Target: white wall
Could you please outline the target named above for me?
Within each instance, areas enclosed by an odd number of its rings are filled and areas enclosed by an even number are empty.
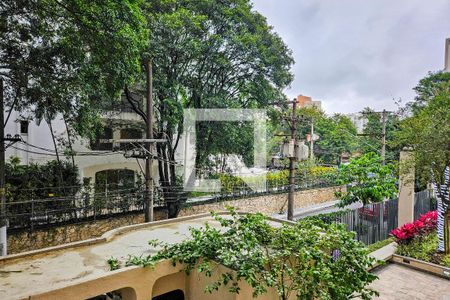
[[[90,177],[95,176],[95,172],[112,168],[125,169],[130,169],[135,171],[141,173],[139,166],[135,158],[125,158],[121,152],[116,154],[100,156],[75,156],[75,162],[79,169],[80,180],[86,176]],[[6,151],[6,160],[15,155],[21,159],[22,164],[37,163],[44,163],[48,161],[57,159],[53,152],[47,151],[29,146],[22,143],[17,143],[10,147]],[[34,121],[30,121],[27,135],[21,134],[22,139],[28,143],[38,147],[54,150],[54,146],[49,127],[47,123],[43,120],[39,125]],[[20,120],[24,120],[25,117],[14,111],[5,127],[5,135],[10,134],[13,136],[20,133]],[[52,121],[52,124],[55,137],[63,137],[67,139],[66,127],[60,115]],[[89,141],[78,137],[73,142],[73,148],[75,151],[88,152],[92,152],[89,147]],[[123,113],[116,116],[116,118],[134,121],[138,120],[138,117],[131,113]],[[60,159],[67,159],[64,155],[62,149],[60,149]],[[114,138],[119,138],[116,132]],[[141,165],[144,166],[144,163],[141,159]],[[5,112],[5,121],[7,116],[7,112]],[[14,148],[26,150],[24,151],[18,150]],[[105,154],[110,151],[103,151]],[[31,152],[39,152],[37,153],[29,153]],[[95,151],[96,153],[102,151]]]

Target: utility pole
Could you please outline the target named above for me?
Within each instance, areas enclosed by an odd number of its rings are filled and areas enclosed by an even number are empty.
[[[358,134],[358,136],[381,136],[381,150],[380,154],[382,159],[382,164],[385,165],[386,161],[386,133],[387,117],[390,112],[392,111],[388,111],[384,109],[383,111],[377,111],[365,112],[361,113],[364,115],[375,114],[381,115],[381,120],[382,130],[381,134]]]
[[[386,117],[387,111],[384,109],[382,112],[382,148],[381,150],[382,164],[385,165],[385,159],[386,141],[386,122],[387,118]]]
[[[297,129],[297,116],[296,118],[297,102],[294,98],[292,109],[291,126],[291,139],[294,144],[294,155],[290,156],[289,171],[289,187],[288,200],[287,219],[291,221],[293,220],[294,212],[294,205],[295,183],[295,164],[297,160],[296,158],[297,148],[298,146],[296,141]]]
[[[154,186],[153,178],[152,174],[153,164],[151,152],[152,148],[152,143],[148,142],[146,146],[148,153],[145,166],[146,181],[145,208],[145,222],[152,222],[154,219],[153,211],[154,203],[154,196],[153,192]],[[147,114],[146,139],[153,139],[153,82],[152,84],[153,76],[152,63],[150,59],[147,59],[146,63],[147,79],[146,77],[147,85],[147,97],[146,108]]]
[[[3,80],[0,76],[0,199],[1,203],[0,208],[0,255],[3,256],[7,255],[7,224],[8,222],[6,218],[6,202],[5,179],[5,141],[4,126],[5,128],[4,119],[4,91]]]

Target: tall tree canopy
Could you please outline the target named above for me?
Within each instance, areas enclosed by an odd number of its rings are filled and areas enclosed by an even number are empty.
[[[267,23],[265,18],[253,9],[249,0],[227,0],[223,1],[201,0],[157,0],[146,3],[145,11],[151,31],[149,54],[153,65],[154,75],[155,112],[157,119],[156,134],[168,138],[168,143],[158,145],[158,154],[163,161],[160,165],[160,177],[164,184],[174,184],[175,180],[174,156],[180,136],[176,134],[182,131],[182,108],[249,108],[264,107],[268,102],[282,97],[282,89],[292,81],[290,68],[293,63],[291,52],[280,38]],[[242,143],[234,143],[236,130],[226,130],[231,124],[209,128],[207,122],[201,122],[197,128],[197,160],[200,164],[205,163],[208,155],[217,151],[216,142],[231,148]],[[253,127],[243,124],[240,128],[248,133]],[[238,138],[243,138],[251,134],[243,134]],[[137,88],[137,93],[143,93]]]
[[[430,88],[434,91],[423,92],[429,95],[434,95],[427,98],[426,105],[411,116],[403,120],[400,124],[400,130],[396,135],[399,144],[403,146],[412,147],[414,151],[419,178],[424,183],[430,182],[432,169],[437,176],[438,183],[443,181],[443,175],[445,167],[450,165],[450,82],[442,82]],[[421,80],[420,86],[423,80]]]
[[[98,119],[99,109],[105,106],[105,102],[110,102],[118,99],[119,93],[125,84],[133,82],[133,77],[140,72],[139,56],[148,39],[146,21],[140,10],[141,0],[26,0],[7,0],[0,3],[0,76],[5,80],[6,98],[6,105],[20,111],[26,110],[40,117],[52,118],[57,113],[62,113],[80,134],[88,134],[91,123]]]
[[[450,72],[437,71],[439,72],[429,72],[428,76],[427,76],[420,80],[418,84],[414,89],[417,95],[414,100],[408,103],[408,105],[411,109],[413,113],[417,113],[428,104],[428,102],[436,96],[440,91],[443,83],[450,83]]]
[[[351,154],[357,149],[358,143],[357,129],[348,117],[340,114],[336,114],[329,118],[322,118],[318,120],[315,130],[320,137],[316,144],[318,147],[317,151],[320,158],[329,163],[341,163],[341,154],[347,153]]]
[[[438,205],[438,219],[437,224],[438,230],[439,246],[438,250],[450,253],[450,239],[448,234],[450,226],[448,216],[450,204],[450,200],[448,194],[448,172],[445,177],[445,169],[450,167],[450,81],[443,80],[429,84],[433,79],[435,74],[428,77],[420,81],[419,86],[420,88],[419,96],[424,95],[425,101],[419,103],[424,104],[419,109],[413,110],[413,115],[401,122],[400,130],[397,135],[398,141],[400,145],[412,147],[415,159],[416,173],[420,182],[424,185],[429,182],[434,183]],[[440,73],[440,76],[447,78],[448,74]],[[417,87],[415,91],[419,91]]]

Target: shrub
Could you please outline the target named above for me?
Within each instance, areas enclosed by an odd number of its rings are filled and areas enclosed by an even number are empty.
[[[417,259],[424,261],[430,262],[432,258],[434,253],[436,253],[438,242],[437,234],[435,232],[425,235],[418,236],[414,239],[407,243],[399,243],[396,252],[397,254]]]
[[[448,254],[444,256],[442,260],[442,264],[447,267],[450,267],[450,254]]]
[[[214,215],[216,221],[220,223],[221,229],[207,224],[202,228],[190,228],[191,238],[175,245],[150,241],[151,245],[163,247],[156,255],[150,256],[130,257],[128,264],[145,266],[153,264],[162,259],[170,259],[174,265],[183,263],[185,272],[197,271],[211,277],[217,262],[235,271],[222,273],[214,279],[213,283],[206,287],[205,291],[210,293],[222,286],[226,287],[230,292],[239,293],[239,281],[246,281],[253,289],[253,296],[256,297],[267,292],[268,288],[274,288],[278,293],[279,299],[286,300],[292,296],[298,299],[346,299],[359,296],[363,299],[370,299],[376,292],[366,286],[377,278],[366,269],[375,261],[369,255],[363,244],[353,239],[355,234],[346,231],[345,226],[333,224],[328,225],[320,221],[306,221],[295,224],[284,224],[274,228],[263,214],[238,215],[234,210],[230,210],[231,218]]]
[[[425,214],[421,215],[420,219],[412,223],[405,223],[402,227],[392,230],[390,234],[395,238],[397,243],[400,244],[410,243],[414,238],[426,235],[435,230],[437,221],[437,211],[430,211]]]

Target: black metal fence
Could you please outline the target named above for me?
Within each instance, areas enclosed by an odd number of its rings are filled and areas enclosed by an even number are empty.
[[[144,211],[144,204],[145,190],[139,189],[128,189],[126,190],[120,190],[89,194],[85,194],[69,197],[54,197],[43,199],[32,199],[24,201],[8,202],[6,204],[7,217],[9,224],[9,230],[19,229],[23,229],[27,228],[33,230],[34,228],[56,224],[73,223],[107,217],[109,216]],[[155,193],[156,197],[155,206],[163,206],[158,189]]]
[[[9,230],[32,229],[59,224],[74,223],[126,214],[144,212],[144,206],[145,188],[136,188],[101,192],[91,193],[80,193],[76,196],[60,197],[52,197],[41,199],[31,199],[22,201],[6,202],[7,217],[9,222]],[[192,197],[187,205],[200,205],[205,203],[216,202],[255,196],[288,192],[289,186],[272,182],[270,186],[266,180],[260,188],[252,189],[246,184],[238,185],[226,191],[222,190],[216,193],[211,193],[196,200]],[[163,192],[161,187],[154,190],[154,207],[164,207],[183,198],[182,202],[186,201],[187,194],[182,187],[171,187],[170,191]],[[296,191],[330,186],[334,184],[328,180],[317,178],[302,181],[295,186]]]
[[[233,185],[233,187],[228,189],[223,189],[218,192],[208,194],[209,197],[209,201],[214,202],[224,201],[228,200],[272,194],[285,193],[289,191],[289,185],[282,181],[278,182],[260,181],[262,182],[256,182],[252,184],[248,184],[244,182],[240,185]],[[295,190],[298,191],[336,186],[336,183],[332,180],[325,178],[308,178],[307,180],[296,178]],[[191,203],[196,201],[191,199]]]
[[[356,209],[340,211],[326,215],[318,216],[327,223],[342,223],[347,225],[347,230],[356,232],[356,239],[368,245],[387,239],[391,231],[398,227],[398,199],[393,199],[379,203],[369,204]],[[415,194],[415,221],[422,214],[435,209],[435,202],[429,191],[425,190]]]

